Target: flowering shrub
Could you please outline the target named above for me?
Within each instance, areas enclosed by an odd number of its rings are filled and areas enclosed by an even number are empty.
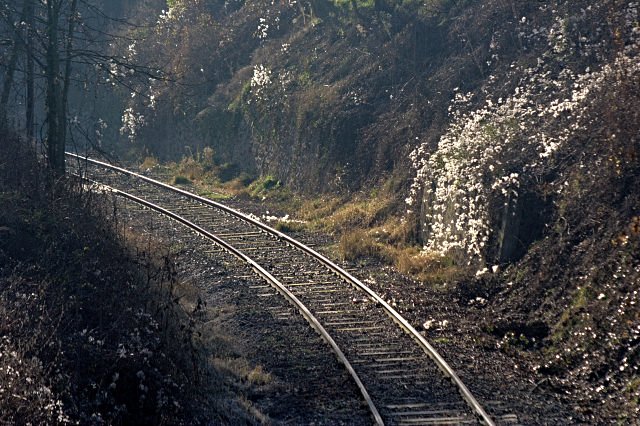
[[[130,141],[134,142],[139,128],[145,124],[145,119],[144,115],[135,112],[133,108],[129,107],[123,112],[122,119],[122,126],[120,129],[120,135],[127,135]]]
[[[96,142],[98,146],[101,146],[104,137],[104,133],[108,127],[108,125],[106,121],[105,121],[101,118],[100,117],[95,125],[95,134]]]
[[[268,30],[269,26],[266,22],[266,18],[260,18],[257,30],[256,35],[259,39],[266,39],[268,35]]]
[[[271,69],[266,68],[262,65],[256,65],[253,71],[253,75],[250,82],[253,94],[259,99],[265,88],[272,83],[271,78]]]
[[[15,424],[24,421],[26,415],[31,422],[42,424],[52,423],[61,424],[73,424],[64,411],[62,402],[54,394],[43,379],[43,365],[37,358],[29,356],[20,346],[13,343],[9,336],[4,335],[0,341],[0,408],[0,424]]]
[[[493,219],[505,209],[500,206],[516,204],[521,186],[536,181],[554,170],[558,161],[557,154],[567,143],[578,143],[577,139],[588,132],[593,118],[598,112],[593,109],[598,99],[612,87],[627,79],[640,79],[638,20],[627,18],[630,43],[609,63],[600,64],[596,71],[588,67],[581,74],[561,66],[568,43],[566,33],[561,31],[560,18],[556,16],[552,27],[547,32],[549,47],[538,59],[535,67],[520,67],[513,63],[511,77],[518,77],[518,83],[508,96],[496,98],[490,94],[492,86],[497,91],[501,80],[496,76],[489,77],[489,88],[481,107],[467,112],[475,94],[456,93],[450,108],[451,123],[440,139],[434,153],[427,144],[422,144],[411,153],[411,159],[417,172],[406,203],[410,206],[424,201],[424,222],[427,226],[425,250],[445,254],[455,251],[466,258],[468,263],[483,263],[490,240],[494,234]],[[625,11],[626,16],[637,16],[637,4],[631,1]]]

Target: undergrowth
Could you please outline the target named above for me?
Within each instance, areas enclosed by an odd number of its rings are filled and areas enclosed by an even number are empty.
[[[447,256],[431,255],[419,250],[416,217],[402,217],[397,198],[394,193],[394,181],[391,179],[380,187],[367,194],[362,193],[349,196],[324,194],[316,196],[294,192],[271,174],[255,179],[248,179],[243,173],[224,183],[218,174],[220,169],[214,162],[206,173],[199,154],[168,165],[174,175],[172,183],[189,183],[195,185],[199,194],[214,200],[232,196],[266,202],[275,208],[287,214],[281,218],[268,216],[264,218],[277,230],[287,233],[306,231],[321,231],[335,235],[339,241],[336,254],[341,260],[358,261],[368,258],[396,267],[399,271],[421,281],[436,284],[457,281],[472,274],[469,268],[459,265]],[[182,174],[194,177],[193,182]]]
[[[39,165],[34,154],[17,139],[3,135],[0,152],[0,335],[0,424],[200,424],[213,415],[201,403],[208,392],[222,394],[214,389],[215,373],[207,367],[204,351],[198,341],[198,314],[204,308],[200,304],[186,312],[176,291],[179,285],[174,264],[169,255],[160,255],[150,242],[126,240],[116,232],[117,221],[105,219],[115,213],[113,206],[64,178],[54,182]],[[223,421],[225,413],[212,413]]]

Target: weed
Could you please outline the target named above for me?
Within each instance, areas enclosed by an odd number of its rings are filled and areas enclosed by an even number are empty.
[[[340,206],[344,204],[344,200],[336,196],[328,196],[326,195],[319,198],[306,199],[302,201],[298,211],[298,215],[305,220],[313,222],[319,226],[326,222],[326,218],[330,216],[339,209]]]
[[[251,184],[248,189],[250,194],[255,197],[258,197],[264,195],[270,191],[280,188],[282,184],[278,179],[271,175],[267,175],[262,177]]]
[[[625,390],[630,393],[634,393],[640,391],[640,378],[635,378],[628,383]]]
[[[374,226],[383,224],[393,209],[393,200],[390,196],[380,195],[376,198],[357,198],[347,202],[343,199],[334,199],[328,206],[329,208],[322,209],[320,212],[316,212],[316,216],[322,216],[317,213],[326,213],[326,217],[318,219],[327,227],[338,232],[348,232],[356,228],[365,229],[373,228]]]
[[[291,233],[300,232],[307,229],[307,223],[300,221],[278,221],[274,227],[278,231],[286,233]]]
[[[173,184],[180,185],[188,185],[192,184],[192,181],[188,178],[184,176],[180,175],[176,175],[173,180]]]
[[[555,330],[552,336],[552,340],[554,343],[558,343],[564,340],[571,332],[575,328],[580,324],[582,320],[579,312],[584,309],[593,297],[592,292],[587,286],[582,286],[575,291],[570,304],[562,313],[554,328]]]
[[[178,164],[178,173],[187,177],[191,180],[201,179],[205,173],[205,166],[194,158],[192,157],[186,157]]]
[[[216,171],[216,175],[221,182],[226,182],[238,177],[241,173],[239,166],[234,164],[226,163],[219,166]]]
[[[245,172],[241,172],[239,175],[230,180],[224,182],[223,187],[228,190],[232,192],[239,193],[246,190],[252,182],[254,182],[255,178],[249,174]]]
[[[342,259],[352,261],[364,257],[372,257],[378,255],[381,249],[379,245],[375,241],[365,230],[357,229],[351,232],[343,234],[339,243],[339,251]]]
[[[144,160],[139,167],[143,171],[155,168],[158,164],[158,160],[154,157],[152,156],[146,156]]]
[[[243,358],[235,358],[226,357],[222,358],[214,358],[211,363],[219,369],[224,370],[241,380],[253,384],[263,386],[272,383],[273,379],[270,373],[266,372],[261,365],[251,366],[247,360]]]
[[[247,375],[247,379],[250,383],[258,385],[266,385],[272,383],[273,379],[270,373],[264,371],[263,367],[260,364],[251,370]]]
[[[244,106],[245,102],[243,102],[249,95],[251,91],[251,81],[249,80],[242,85],[241,89],[238,94],[227,107],[227,110],[231,112],[236,112],[240,110]]]
[[[432,284],[440,284],[456,282],[469,274],[467,269],[456,264],[453,258],[433,253],[420,252],[415,248],[410,247],[397,250],[395,257],[395,265],[400,272],[410,275],[423,282],[428,282]]]
[[[356,229],[350,232],[343,233],[338,245],[338,250],[339,254],[342,259],[351,261],[369,257],[376,259],[386,264],[393,264],[394,260],[394,254],[393,249],[383,244],[379,243],[373,235],[369,231],[362,229]]]
[[[200,195],[215,199],[226,199],[230,194],[243,195],[268,200],[282,210],[302,219],[298,221],[276,221],[274,227],[282,232],[298,232],[308,229],[321,229],[328,232],[337,233],[340,237],[339,244],[335,247],[336,255],[342,259],[352,261],[368,257],[396,267],[403,273],[410,275],[421,281],[437,284],[455,281],[467,275],[469,271],[455,264],[451,258],[426,254],[410,244],[416,240],[416,225],[414,221],[399,217],[393,214],[395,203],[393,195],[397,190],[398,181],[391,179],[367,194],[362,194],[352,199],[334,195],[324,195],[313,198],[295,196],[278,179],[271,175],[267,175],[255,180],[245,172],[223,183],[219,180],[204,178],[195,184]],[[178,170],[197,161],[188,159],[173,168]],[[220,166],[228,171],[232,166]],[[215,187],[223,187],[221,191]]]

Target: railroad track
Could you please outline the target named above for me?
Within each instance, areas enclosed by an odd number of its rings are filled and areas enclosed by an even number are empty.
[[[421,334],[417,331],[385,301],[354,276],[314,250],[252,218],[223,205],[149,178],[109,164],[67,153],[70,171],[140,205],[169,217],[207,238],[215,245],[239,258],[281,295],[285,297],[329,345],[351,376],[367,404],[375,424],[421,425],[448,424],[517,424],[517,417],[497,408],[493,417],[487,413],[452,369]]]

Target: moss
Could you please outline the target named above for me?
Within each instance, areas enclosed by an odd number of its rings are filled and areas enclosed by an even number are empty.
[[[228,106],[226,111],[233,112],[238,112],[244,108],[245,100],[251,91],[251,81],[246,81],[242,86],[241,90],[238,94]]]
[[[562,313],[554,328],[555,330],[552,336],[552,341],[556,344],[561,343],[566,337],[570,335],[571,331],[581,323],[581,319],[579,312],[587,307],[588,302],[594,298],[591,291],[588,287],[584,286],[576,290],[573,296],[570,304]]]
[[[255,197],[262,196],[269,192],[277,189],[281,187],[282,183],[278,179],[271,175],[266,175],[255,181],[250,185],[248,189],[250,194]]]
[[[199,189],[198,188],[197,193],[199,196],[207,198],[211,200],[226,200],[232,197],[230,196],[232,195],[218,192],[207,189]]]

